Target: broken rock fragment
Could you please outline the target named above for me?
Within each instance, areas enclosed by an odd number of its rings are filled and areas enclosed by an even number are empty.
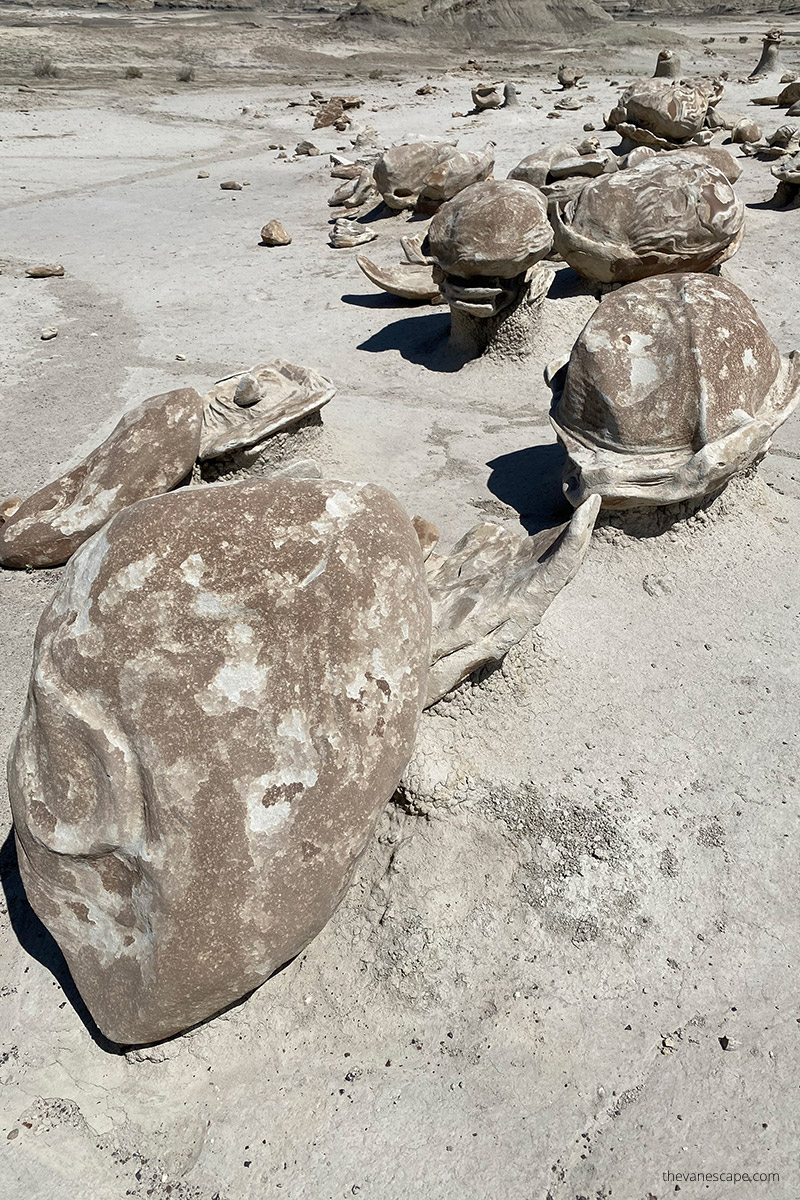
[[[30,903],[61,946],[76,984],[102,1033],[119,1044],[140,1044],[166,1038],[205,1019],[249,993],[306,946],[332,915],[411,754],[424,698],[429,664],[430,604],[420,548],[411,522],[391,495],[376,485],[283,479],[188,489],[140,502],[121,513],[74,557],[38,627],[30,695],[8,770],[21,870]]]
[[[149,399],[123,416],[108,438],[77,465],[24,501],[12,516],[0,526],[0,564],[9,567],[51,567],[65,563],[76,549],[116,513],[138,500],[169,490],[187,476],[196,458],[200,443],[202,399],[194,389],[180,389]]]
[[[600,506],[599,496],[592,496],[579,508],[570,522],[531,537],[489,522],[474,526],[446,556],[431,551],[437,540],[436,528],[416,517],[415,524],[425,557],[433,614],[431,665],[426,705],[431,706],[479,668],[502,660],[510,649],[539,623],[550,604],[577,572],[586,553]]]

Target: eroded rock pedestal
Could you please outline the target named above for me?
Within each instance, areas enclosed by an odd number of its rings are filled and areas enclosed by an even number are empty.
[[[74,555],[39,626],[28,702],[9,766],[9,785],[23,879],[31,904],[58,941],[84,999],[103,1034],[128,1045],[162,1039],[209,1017],[257,987],[319,932],[341,899],[377,818],[409,760],[428,683],[430,606],[421,551],[412,524],[389,493],[374,485],[284,480],[208,486],[145,500],[117,515]]]

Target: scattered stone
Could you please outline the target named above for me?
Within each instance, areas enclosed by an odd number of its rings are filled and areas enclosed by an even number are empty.
[[[65,275],[65,268],[61,265],[39,265],[26,269],[26,275],[31,278],[39,278],[62,277]]]
[[[681,74],[681,66],[680,59],[672,49],[664,49],[658,53],[656,66],[653,78],[679,79]]]
[[[212,1016],[246,995],[307,946],[334,912],[412,753],[429,673],[430,603],[419,545],[411,522],[391,495],[375,485],[283,479],[189,488],[142,502],[121,512],[72,560],[38,628],[31,692],[9,766],[11,802],[27,899],[58,942],[80,993],[105,1037],[131,1047],[165,1039]]]
[[[220,189],[228,191],[241,191],[243,188],[243,184],[236,181],[227,181],[220,183]]]
[[[757,65],[750,75],[749,80],[755,80],[779,69],[779,52],[782,41],[782,31],[778,29],[772,29],[765,34],[762,43],[762,53]]]
[[[575,70],[562,65],[558,69],[557,78],[563,89],[570,89],[576,86],[580,80],[584,78],[584,73]]]
[[[741,118],[733,127],[731,131],[731,141],[736,144],[742,144],[747,143],[749,144],[761,142],[763,135],[761,128],[754,120],[746,118]]]
[[[344,104],[341,98],[334,97],[324,105],[316,115],[313,125],[313,129],[323,128],[332,126],[341,120],[344,114]]]
[[[319,156],[321,151],[308,140],[303,140],[296,145],[294,154],[297,156]]]
[[[279,220],[271,220],[261,229],[261,238],[262,244],[272,247],[289,245],[292,241],[291,237],[287,232],[282,224]]]
[[[478,84],[472,88],[472,100],[475,109],[479,111],[502,108],[504,97],[502,89],[503,85],[499,84]]]
[[[55,327],[46,327],[41,330],[40,336],[41,340],[46,341],[51,340],[57,337],[59,330]]]
[[[346,218],[338,218],[331,229],[329,241],[333,248],[351,248],[375,240],[378,236],[377,232],[364,225]]]
[[[196,174],[198,179],[207,179],[210,177],[210,173],[206,171],[200,171]]]
[[[143,498],[167,491],[185,478],[196,459],[200,444],[202,399],[194,389],[181,389],[150,398],[123,416],[108,438],[79,464],[25,500],[0,528],[0,563],[10,568],[60,566],[117,512]]]
[[[552,273],[539,265],[552,247],[552,229],[548,220],[546,201],[536,188],[517,180],[487,180],[468,187],[443,206],[432,220],[427,237],[427,255],[434,266],[433,279],[451,309],[450,349],[465,359],[476,357],[494,345],[513,327],[519,355],[524,354],[525,332],[551,283]],[[513,326],[513,321],[521,321],[520,327]]]

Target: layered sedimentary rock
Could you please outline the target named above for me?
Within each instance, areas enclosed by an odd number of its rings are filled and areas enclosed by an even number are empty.
[[[187,476],[199,451],[203,402],[195,389],[179,389],[147,400],[124,416],[107,439],[80,463],[27,499],[0,527],[0,564],[11,567],[49,567],[65,563],[78,547],[116,513],[140,499],[169,490]]]
[[[283,479],[189,489],[140,502],[117,516],[73,557],[39,626],[28,702],[9,766],[9,783],[23,879],[31,904],[60,944],[79,990],[103,1033],[121,1044],[162,1039],[205,1019],[249,992],[307,945],[335,910],[380,813],[409,759],[426,690],[430,639],[430,606],[421,551],[413,526],[390,494],[373,485]]]

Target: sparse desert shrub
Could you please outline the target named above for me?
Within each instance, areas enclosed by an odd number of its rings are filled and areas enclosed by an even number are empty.
[[[124,79],[139,79],[143,78],[143,72],[141,68],[137,66],[128,66],[125,72]]]
[[[374,69],[369,72],[369,79],[376,80],[383,78],[383,69]]]
[[[61,73],[49,54],[43,53],[34,61],[33,72],[34,76],[38,78],[57,78]]]
[[[176,81],[184,83],[193,82],[195,79],[195,72],[193,67],[186,65],[179,69],[176,76]]]

